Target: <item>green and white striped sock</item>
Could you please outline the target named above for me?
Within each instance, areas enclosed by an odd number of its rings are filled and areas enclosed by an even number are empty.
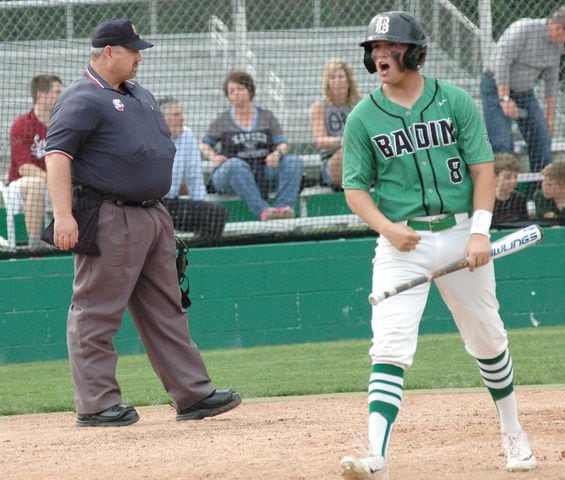
[[[521,426],[518,419],[518,411],[516,398],[513,385],[513,371],[512,360],[507,348],[503,353],[496,357],[491,359],[477,359],[477,361],[484,384],[488,389],[495,403],[500,420],[500,425],[502,433],[515,433],[521,431]]]
[[[393,424],[397,416],[401,403],[403,391],[403,380],[404,370],[398,366],[387,364],[374,364],[370,378],[368,391],[369,411],[369,440],[372,454],[386,456],[386,452],[390,438]]]

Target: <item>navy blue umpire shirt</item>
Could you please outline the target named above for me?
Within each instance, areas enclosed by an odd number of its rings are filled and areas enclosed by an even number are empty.
[[[139,202],[163,197],[170,190],[173,161],[176,149],[172,140],[170,130],[158,107],[154,96],[135,82],[127,81],[121,84],[128,92],[116,91],[89,66],[82,77],[75,81],[63,91],[53,109],[46,141],[46,153],[60,153],[71,159],[71,173],[73,183],[91,187],[107,194],[112,194],[121,199]]]

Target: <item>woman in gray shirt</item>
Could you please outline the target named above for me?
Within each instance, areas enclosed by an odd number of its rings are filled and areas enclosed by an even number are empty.
[[[322,89],[325,97],[314,102],[310,108],[310,118],[313,135],[322,159],[322,170],[321,174],[323,183],[330,186],[335,190],[341,190],[342,176],[342,151],[341,147],[343,131],[347,117],[359,99],[357,84],[350,66],[338,59],[330,59],[325,65],[323,71]]]

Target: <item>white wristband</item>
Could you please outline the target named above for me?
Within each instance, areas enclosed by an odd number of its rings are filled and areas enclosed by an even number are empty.
[[[474,211],[472,219],[471,234],[480,234],[486,236],[490,239],[490,229],[492,217],[492,213],[485,210],[479,209]]]

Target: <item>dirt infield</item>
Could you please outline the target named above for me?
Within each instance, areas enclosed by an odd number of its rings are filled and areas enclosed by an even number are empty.
[[[344,454],[361,453],[366,445],[366,395],[354,394],[303,398],[246,401],[237,409],[224,415],[200,421],[175,422],[172,407],[139,407],[141,420],[133,426],[117,428],[75,428],[73,413],[64,413],[0,417],[0,480],[131,479],[204,479],[335,480],[340,479],[338,461]],[[565,480],[565,389],[524,388],[518,391],[522,422],[529,434],[540,467],[532,473],[509,473],[505,471],[494,407],[486,391],[451,393],[434,392],[430,393],[406,392],[401,412],[397,420],[389,454],[391,480],[419,479],[490,480],[506,479],[529,480]]]

